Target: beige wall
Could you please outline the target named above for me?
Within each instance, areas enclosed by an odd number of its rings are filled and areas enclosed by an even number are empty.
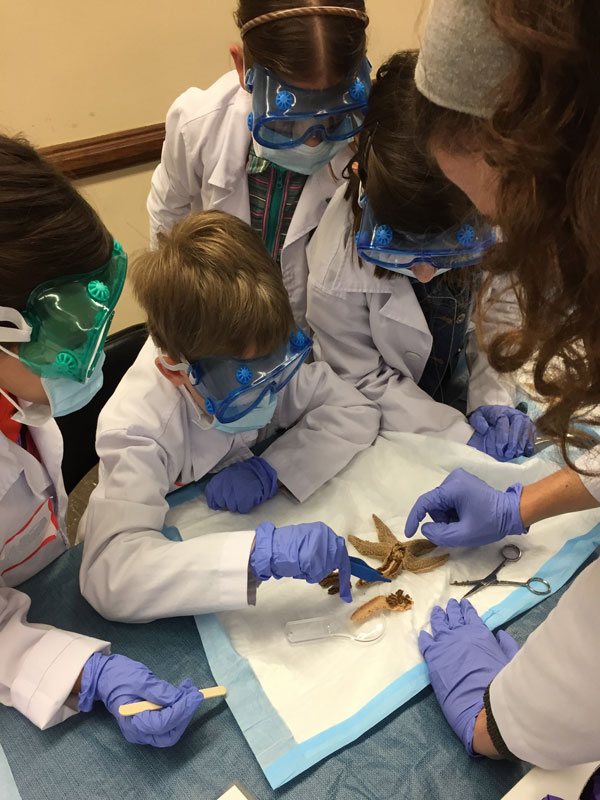
[[[0,74],[5,76],[0,85],[0,123],[5,132],[23,131],[35,145],[45,146],[162,121],[172,100],[190,85],[207,86],[230,67],[228,44],[237,38],[232,16],[234,0],[102,0],[51,0],[21,0],[2,4],[0,31]],[[78,182],[78,186],[97,209],[111,231],[129,252],[146,245],[148,227],[145,204],[153,164]],[[369,55],[375,67],[394,50],[417,45],[417,21],[425,0],[366,0],[371,20],[369,32]],[[114,330],[141,320],[140,313],[126,289],[117,311]]]

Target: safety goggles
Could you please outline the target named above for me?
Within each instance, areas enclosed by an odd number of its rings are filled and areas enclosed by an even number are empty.
[[[486,250],[495,243],[495,235],[491,227],[480,217],[475,215],[469,220],[441,233],[435,234],[415,234],[396,230],[386,224],[379,224],[366,198],[363,194],[359,202],[362,208],[361,226],[356,237],[356,245],[358,254],[361,259],[381,267],[407,275],[412,276],[411,267],[419,263],[429,263],[441,273],[453,269],[470,266],[479,262]]]
[[[312,347],[312,340],[299,329],[290,334],[288,342],[283,344],[271,354],[251,359],[244,359],[215,356],[199,358],[192,363],[183,361],[176,365],[162,364],[172,371],[186,370],[194,389],[203,399],[207,413],[214,415],[222,423],[234,422],[253,410],[268,392],[277,393],[287,384],[308,356]]]
[[[332,141],[338,141],[352,138],[360,131],[366,114],[368,97],[371,86],[369,61],[365,58],[358,72],[348,77],[335,86],[320,90],[303,89],[286,83],[262,65],[256,64],[246,73],[246,87],[252,94],[253,110],[248,119],[248,125],[256,141],[263,146],[275,149],[291,148],[301,144],[313,136]]]
[[[127,255],[115,240],[111,257],[107,263],[95,270],[83,274],[69,275],[44,282],[34,289],[29,296],[25,310],[21,313],[11,308],[0,308],[0,341],[18,343],[18,358],[32,373],[45,378],[66,378],[83,383],[91,376],[101,353],[125,279],[127,267]],[[17,326],[8,328],[7,322]]]

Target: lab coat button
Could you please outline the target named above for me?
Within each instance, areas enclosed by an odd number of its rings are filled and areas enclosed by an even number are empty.
[[[417,360],[421,360],[421,356],[417,353],[411,351],[407,351],[405,355],[409,358]]]

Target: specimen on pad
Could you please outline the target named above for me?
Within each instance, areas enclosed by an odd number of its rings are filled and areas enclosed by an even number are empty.
[[[436,545],[426,539],[415,539],[405,542],[400,542],[385,523],[374,514],[373,519],[378,537],[378,542],[361,539],[351,534],[348,538],[351,543],[361,555],[371,557],[380,558],[384,563],[377,569],[384,577],[393,578],[403,570],[417,574],[431,571],[446,563],[450,555],[446,554],[424,558],[419,557],[435,549]],[[365,581],[359,580],[357,586],[368,585]]]
[[[387,596],[379,595],[371,599],[357,609],[351,616],[351,620],[355,622],[362,622],[372,615],[382,610],[389,611],[407,611],[412,607],[413,603],[412,598],[401,590],[399,590]]]
[[[383,563],[377,569],[385,577],[392,579],[403,570],[417,574],[431,571],[445,564],[449,557],[448,554],[425,557],[420,557],[435,549],[436,545],[426,539],[413,539],[409,541],[400,542],[385,523],[373,513],[373,518],[379,541],[364,540],[353,535],[347,536],[350,542],[361,555],[381,559]],[[336,594],[339,590],[338,572],[334,572],[324,578],[320,583],[322,587],[327,588],[329,594]],[[369,582],[359,579],[356,585],[361,586],[372,585]]]

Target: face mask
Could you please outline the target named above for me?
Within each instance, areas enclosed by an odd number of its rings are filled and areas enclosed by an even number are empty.
[[[274,414],[277,404],[277,398],[276,394],[272,392],[268,392],[268,394],[261,400],[257,406],[238,420],[227,423],[220,423],[215,416],[211,428],[231,434],[241,433],[247,431],[258,430],[266,426],[271,420]]]
[[[103,385],[103,377],[102,368],[106,357],[103,351],[91,376],[84,384],[68,379],[51,379],[41,378],[41,382],[49,401],[49,404],[32,403],[25,407],[21,407],[16,401],[0,388],[0,392],[18,411],[11,417],[19,423],[32,427],[41,427],[52,418],[66,415],[80,409],[90,402]],[[11,356],[18,358],[16,354],[6,351]]]
[[[42,384],[50,402],[52,417],[61,417],[79,410],[89,403],[102,387],[103,383],[103,374],[102,369],[105,359],[105,353],[102,352],[91,376],[84,384],[72,380],[59,378],[53,379],[41,378]]]
[[[328,164],[348,143],[346,140],[338,141],[322,141],[317,145],[313,147],[303,144],[290,148],[280,149],[268,148],[260,144],[254,139],[253,144],[256,155],[290,171],[305,175],[312,175]]]

